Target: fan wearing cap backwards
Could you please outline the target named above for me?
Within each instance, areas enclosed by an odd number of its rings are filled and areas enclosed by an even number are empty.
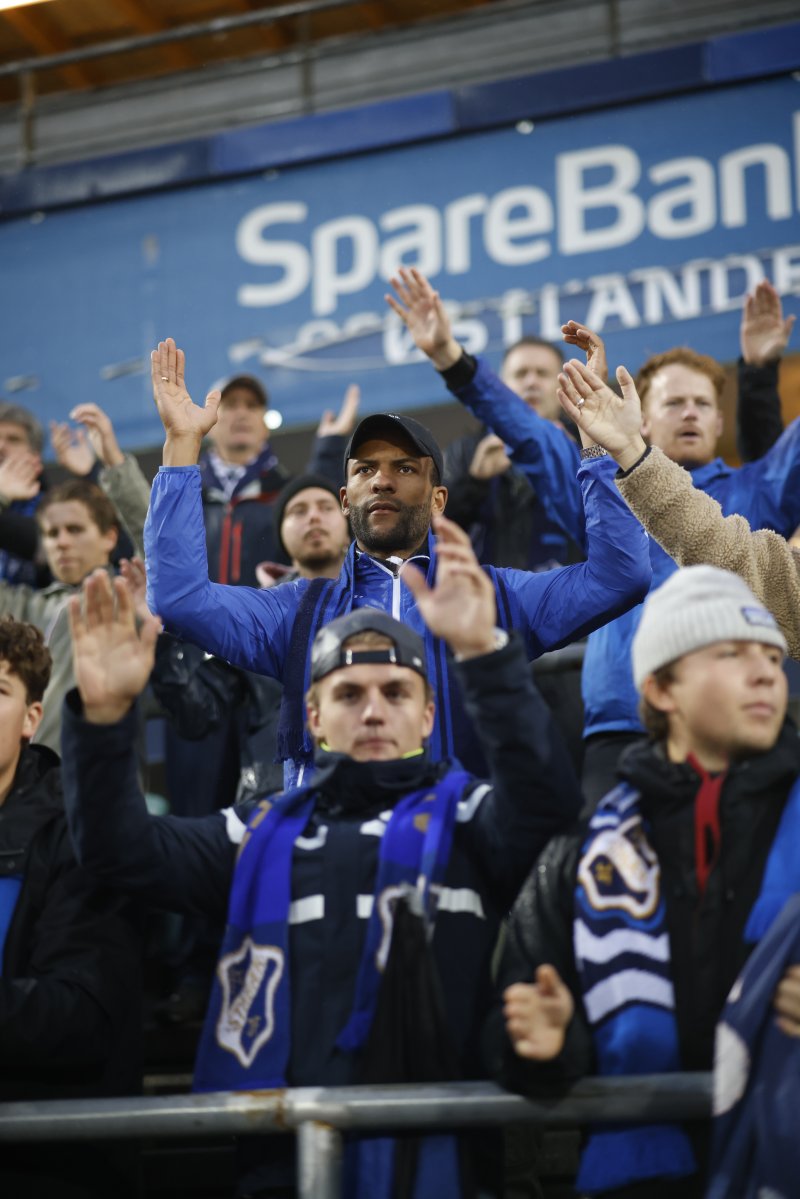
[[[151,817],[143,801],[136,773],[134,699],[149,678],[159,621],[150,617],[137,634],[126,582],[107,579],[94,575],[71,610],[77,685],[66,706],[63,753],[66,805],[79,860],[91,873],[160,907],[218,917],[228,911],[228,926],[195,1073],[196,1089],[214,1090],[478,1077],[480,1034],[490,997],[490,962],[500,922],[539,850],[577,816],[580,789],[548,710],[533,687],[521,638],[499,636],[495,592],[462,530],[441,516],[436,518],[438,569],[433,587],[411,566],[401,574],[431,632],[445,640],[490,767],[490,782],[479,782],[453,761],[436,760],[424,747],[435,721],[436,686],[420,634],[369,605],[336,617],[318,631],[313,641],[306,709],[317,769],[306,786],[202,818]],[[454,1143],[440,1138],[395,1152],[392,1143],[370,1141],[348,1166],[347,1199],[382,1199],[396,1193],[423,1199],[464,1199]],[[276,1180],[280,1137],[256,1146],[241,1183],[242,1194],[257,1195]],[[391,1192],[392,1159],[400,1173],[420,1185]],[[393,1027],[398,1007],[409,1041],[374,1031]],[[425,930],[434,928],[431,952]]]
[[[781,666],[787,645],[775,621],[739,577],[714,567],[694,566],[677,571],[647,598],[633,644],[632,665],[648,740],[632,747],[620,758],[620,785],[605,797],[583,832],[553,839],[538,862],[516,904],[499,980],[505,989],[505,1014],[498,1009],[493,1019],[497,1071],[507,1086],[529,1092],[542,1076],[586,1074],[619,1075],[710,1070],[715,1026],[731,988],[750,953],[800,884],[800,738],[786,717],[787,681]],[[594,1131],[588,1140],[577,1182],[578,1192],[633,1199],[698,1199],[706,1193],[708,1125],[651,1124]],[[768,1025],[777,1020],[787,1056],[800,1032],[800,964],[787,968],[769,1001]],[[748,1186],[743,1172],[725,1195],[779,1194],[760,1178],[764,1191]],[[781,1194],[797,1194],[796,1171],[790,1188]]]
[[[282,679],[285,694],[279,751],[288,765],[286,781],[294,782],[312,757],[312,746],[302,723],[302,698],[310,682],[310,645],[320,627],[341,614],[365,606],[378,607],[407,623],[424,638],[427,670],[440,698],[429,745],[435,759],[455,755],[472,769],[478,744],[450,682],[447,649],[425,626],[412,595],[400,588],[399,567],[413,559],[431,582],[435,576],[435,553],[430,534],[431,518],[444,510],[447,492],[441,484],[442,454],[431,433],[417,422],[394,414],[366,417],[356,428],[345,454],[345,481],[339,496],[355,537],[338,578],[332,582],[303,580],[265,592],[210,583],[203,536],[199,471],[196,464],[202,438],[214,424],[220,395],[211,392],[202,408],[193,403],[184,383],[184,355],[170,338],[152,353],[153,391],[166,432],[163,464],[155,479],[145,536],[150,610],[160,614],[166,626],[232,663]],[[497,598],[499,626],[520,631],[529,660],[583,635],[639,601],[649,585],[650,571],[644,534],[623,503],[602,460],[586,460],[580,471],[589,534],[587,562],[539,574],[487,567]]]

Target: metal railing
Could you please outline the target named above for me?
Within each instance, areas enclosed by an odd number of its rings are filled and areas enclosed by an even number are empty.
[[[343,1132],[431,1131],[530,1123],[551,1128],[572,1127],[588,1123],[653,1122],[676,1119],[695,1121],[709,1118],[711,1107],[711,1075],[704,1072],[609,1078],[586,1078],[559,1099],[528,1099],[511,1094],[488,1082],[329,1088],[295,1088],[283,1090],[133,1098],[0,1103],[0,1142],[70,1141],[180,1136],[296,1134],[298,1145],[298,1196],[302,1199],[339,1199]]]

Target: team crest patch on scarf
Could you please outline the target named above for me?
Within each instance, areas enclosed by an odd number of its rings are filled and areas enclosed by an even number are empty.
[[[234,1055],[242,1067],[246,1069],[250,1067],[261,1049],[271,1038],[275,1027],[275,993],[284,971],[285,955],[279,947],[256,945],[247,935],[238,949],[223,956],[218,963],[217,972],[222,992],[220,1013],[216,1027],[216,1040],[222,1049]]]
[[[584,889],[587,901],[593,910],[600,912],[620,909],[634,920],[647,920],[653,915],[659,902],[660,868],[655,853],[642,833],[641,822],[637,814],[622,821],[617,828],[600,829],[580,862],[578,880]]]

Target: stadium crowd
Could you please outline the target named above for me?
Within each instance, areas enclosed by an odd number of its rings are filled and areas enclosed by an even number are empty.
[[[800,420],[783,429],[777,374],[793,325],[766,279],[745,300],[737,375],[739,468],[718,457],[725,372],[711,357],[681,346],[655,356],[611,387],[602,338],[570,320],[562,336],[583,357],[564,362],[562,348],[529,336],[508,348],[499,374],[456,342],[441,298],[417,269],[400,269],[386,301],[480,430],[442,450],[424,424],[393,412],[359,418],[357,388],[320,421],[304,473],[290,478],[269,443],[262,381],[240,374],[197,404],[187,391],[185,355],[169,337],[152,352],[153,395],[165,432],[163,463],[151,484],[97,405],[81,403],[49,435],[65,480],[51,485],[41,468],[45,434],[31,411],[0,403],[0,1086],[5,1100],[134,1094],[141,1083],[142,984],[154,910],[181,916],[168,941],[169,982],[152,1009],[162,1022],[195,1030],[195,1091],[492,1078],[523,1094],[558,1094],[580,1077],[716,1070],[714,1124],[595,1126],[585,1135],[575,1193],[622,1199],[797,1193],[798,1140],[786,1118],[800,1087],[800,858],[800,738],[789,715],[786,657],[800,658],[800,553],[789,542],[800,523]],[[349,1136],[342,1194],[361,1199],[539,1195],[534,1162],[520,1191],[495,1136]],[[76,1197],[140,1194],[134,1149],[111,1144],[107,1151],[11,1147],[0,1164],[5,1195]],[[294,1194],[293,1147],[287,1138],[242,1139],[236,1194],[273,1199]],[[164,811],[155,811],[143,742],[154,715],[165,727]]]

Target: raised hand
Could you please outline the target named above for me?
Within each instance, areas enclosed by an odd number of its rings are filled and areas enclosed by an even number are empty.
[[[511,460],[507,453],[505,444],[499,436],[490,433],[483,437],[476,446],[468,471],[469,475],[478,480],[489,480],[507,471],[511,466]]]
[[[407,327],[416,345],[431,361],[438,370],[444,370],[455,364],[461,356],[462,348],[452,335],[451,322],[437,291],[433,289],[425,276],[415,268],[400,268],[397,275],[390,279],[395,295],[385,294],[386,301]]]
[[[586,354],[586,366],[605,382],[608,377],[608,367],[605,347],[603,339],[597,334],[572,320],[568,320],[562,327],[563,340],[568,344],[575,345]]]
[[[415,598],[417,607],[431,632],[445,639],[454,653],[465,658],[492,652],[494,645],[494,631],[496,619],[496,601],[493,585],[477,560],[467,534],[457,525],[441,515],[433,516],[432,524],[436,539],[436,575],[434,587],[430,588],[419,570],[412,563],[405,566],[400,576]]]
[[[128,559],[121,559],[119,564],[121,576],[127,584],[130,592],[136,618],[144,623],[151,615],[146,599],[146,570],[145,563],[139,556]]]
[[[83,429],[73,430],[66,423],[50,421],[49,427],[51,441],[58,463],[73,474],[79,476],[85,476],[89,474],[95,462],[95,454]]]
[[[204,408],[194,404],[186,388],[184,378],[185,356],[171,337],[160,343],[151,355],[151,371],[154,398],[166,433],[163,461],[165,466],[194,465],[197,461],[203,439],[216,422],[221,396],[220,390],[214,390],[207,395]]]
[[[68,611],[72,641],[75,679],[83,701],[85,716],[92,723],[115,723],[123,717],[146,684],[153,667],[156,641],[162,622],[149,614],[138,629],[129,585],[121,578],[112,579],[106,570],[100,569],[92,573],[84,582],[81,596],[70,597]]]
[[[8,454],[0,463],[0,497],[9,503],[18,500],[29,500],[39,494],[41,488],[40,477],[42,469],[41,458],[35,452],[25,449],[19,449]]]
[[[358,385],[352,384],[347,389],[339,413],[335,414],[332,410],[325,410],[316,431],[317,438],[336,435],[349,437],[355,427],[360,401],[361,392]]]
[[[82,403],[73,408],[69,417],[85,427],[91,448],[105,467],[120,466],[125,460],[117,440],[111,419],[100,407],[92,403]]]
[[[782,355],[787,345],[795,320],[794,315],[784,319],[780,295],[768,280],[762,280],[746,298],[740,328],[740,340],[742,356],[746,363],[759,366]]]
[[[503,997],[506,1028],[515,1051],[519,1056],[530,1060],[549,1061],[558,1056],[563,1047],[566,1030],[574,1013],[574,1001],[570,992],[554,968],[548,964],[537,968],[534,984],[515,984],[506,989]]]
[[[587,437],[607,450],[624,470],[629,469],[645,451],[646,445],[641,435],[641,404],[632,378],[624,366],[620,366],[616,373],[622,392],[622,398],[579,360],[569,360],[559,378],[558,397],[563,409]]]

